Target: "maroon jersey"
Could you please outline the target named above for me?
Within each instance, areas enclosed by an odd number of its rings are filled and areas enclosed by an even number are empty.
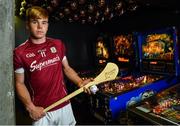
[[[62,67],[62,61],[65,56],[65,47],[63,43],[59,40],[50,38],[46,38],[46,42],[45,42],[41,44],[34,44],[29,40],[17,47],[14,51],[14,67],[15,71],[23,68],[26,76],[26,84],[29,89],[33,103],[37,106],[41,106],[45,108],[64,97],[67,95],[67,94],[64,82]],[[51,110],[55,110],[64,106],[70,102],[68,101],[58,106]]]

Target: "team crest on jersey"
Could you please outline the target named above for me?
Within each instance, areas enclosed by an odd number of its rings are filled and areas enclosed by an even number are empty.
[[[55,47],[51,47],[50,49],[52,53],[56,53],[57,51]]]

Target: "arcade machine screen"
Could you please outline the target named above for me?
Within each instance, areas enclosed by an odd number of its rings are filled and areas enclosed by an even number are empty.
[[[170,31],[165,31],[167,32],[153,33],[147,34],[142,37],[142,44],[141,42],[142,48],[142,69],[144,72],[148,72],[150,71],[156,73],[167,73],[167,74],[171,73],[175,73],[175,71],[174,66],[175,68],[174,61],[174,46],[173,33]]]
[[[96,56],[98,64],[103,64],[107,63],[107,61],[109,58],[109,51],[108,46],[106,42],[103,37],[98,37],[96,43],[96,48],[95,46],[96,52]]]
[[[121,68],[130,66],[130,63],[134,61],[132,60],[135,59],[135,47],[133,41],[133,34],[129,34],[131,33],[127,34],[123,34],[115,35],[113,38],[113,42],[114,52],[115,58],[119,66],[121,66]]]

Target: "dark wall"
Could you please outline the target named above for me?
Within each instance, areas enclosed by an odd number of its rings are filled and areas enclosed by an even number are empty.
[[[140,8],[133,12],[126,12],[120,17],[112,18],[114,19],[109,22],[105,22],[100,25],[99,26],[102,31],[107,32],[114,33],[125,32],[129,32],[133,31],[140,32],[144,31],[161,29],[162,28],[171,26],[175,26],[179,27],[180,25],[180,10],[174,9],[155,7],[151,7],[149,8]]]
[[[25,26],[25,22],[23,20],[16,16],[15,19],[15,47],[16,47],[25,41],[28,37],[28,32],[26,30]]]
[[[93,49],[93,43],[95,42],[98,32],[98,31],[97,27],[93,26],[78,24],[74,24],[58,22],[54,22],[50,24],[49,35],[50,36],[62,39],[66,43],[67,49],[67,55],[70,63],[75,66],[81,68],[79,67],[83,67],[87,68],[87,66],[92,66],[92,65],[94,62]]]
[[[81,69],[87,69],[87,65],[90,68],[94,66],[94,61],[93,43],[95,42],[98,32],[98,31],[97,27],[93,26],[78,24],[66,23],[59,21],[50,21],[49,26],[48,35],[46,36],[61,39],[62,39],[66,46],[67,53],[67,57],[70,65],[76,69],[80,70]],[[15,37],[16,45],[17,46],[23,42],[28,38],[28,31],[26,31],[25,26],[25,21],[17,17],[16,18],[16,33]]]

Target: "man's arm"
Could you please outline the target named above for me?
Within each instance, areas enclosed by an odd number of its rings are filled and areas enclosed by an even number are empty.
[[[69,79],[73,82],[79,87],[83,87],[81,86],[85,85],[91,81],[93,80],[91,79],[82,80],[78,75],[73,68],[70,67],[68,61],[66,57],[65,57],[62,62],[63,66],[63,69],[65,74],[68,78]],[[85,89],[85,93],[86,92],[90,94],[91,93],[89,89]]]
[[[24,73],[15,73],[15,85],[17,94],[19,98],[25,106],[26,110],[29,112],[30,116],[33,120],[37,120],[44,116],[46,114],[42,111],[45,110],[41,107],[39,107],[35,106],[31,100],[31,98],[29,92],[24,83]]]

